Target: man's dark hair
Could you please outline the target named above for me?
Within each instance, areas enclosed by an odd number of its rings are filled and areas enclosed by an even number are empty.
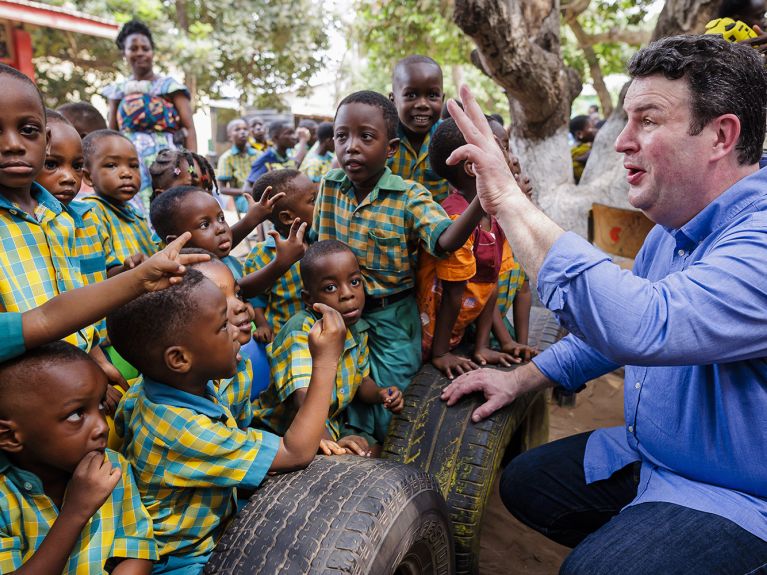
[[[89,132],[101,129],[107,129],[107,125],[106,121],[99,111],[92,105],[86,102],[65,103],[56,110],[69,120],[73,125],[80,124],[85,124],[92,127]]]
[[[112,137],[117,137],[122,138],[132,143],[129,138],[122,133],[121,132],[109,129],[105,129],[103,130],[97,130],[89,134],[82,140],[83,154],[86,164],[89,163],[92,156],[95,152],[99,142],[104,139]]]
[[[329,122],[323,122],[318,125],[317,131],[317,137],[318,141],[324,141],[333,138],[334,134],[333,127],[333,123]]]
[[[190,195],[194,193],[201,193],[209,195],[206,191],[199,187],[189,185],[173,186],[156,197],[150,204],[150,220],[154,229],[157,234],[163,241],[170,235],[179,235],[187,230],[178,230],[176,223],[176,218],[185,199]]]
[[[573,137],[576,137],[576,133],[585,129],[591,120],[588,115],[579,115],[572,118],[569,123],[569,130]]]
[[[9,76],[15,79],[22,81],[35,90],[38,96],[44,112],[45,113],[46,108],[42,94],[35,83],[28,77],[17,69],[2,63],[0,63],[0,77],[5,76]],[[3,90],[7,89],[4,85]]]
[[[118,48],[122,51],[124,51],[127,38],[132,35],[137,34],[143,35],[148,39],[153,50],[155,46],[153,40],[151,32],[147,25],[140,21],[135,19],[133,19],[122,26],[115,41]]]
[[[737,116],[741,125],[741,133],[736,147],[738,162],[742,165],[751,165],[760,160],[765,133],[765,122],[767,106],[767,73],[758,52],[751,47],[729,42],[716,35],[699,35],[669,37],[654,42],[637,52],[628,64],[628,72],[634,79],[659,74],[670,80],[686,79],[691,95],[691,123],[688,134],[697,136],[713,118],[730,113]]]
[[[321,270],[321,260],[327,256],[335,253],[348,252],[353,253],[350,247],[346,244],[337,240],[332,239],[319,241],[309,245],[306,252],[300,261],[300,272],[303,288],[308,291],[310,285],[312,285]]]
[[[279,217],[280,211],[290,208],[298,190],[293,181],[303,174],[295,169],[280,169],[267,172],[261,176],[253,185],[252,194],[256,202],[260,200],[267,187],[272,187],[270,197],[279,193],[284,192],[285,196],[276,202],[268,218],[274,225],[278,232],[285,237],[289,230],[280,222]]]
[[[460,184],[460,179],[464,169],[464,162],[460,162],[455,165],[447,165],[446,161],[453,151],[466,144],[466,140],[453,118],[448,118],[439,125],[432,138],[429,147],[429,161],[432,168],[439,176],[447,180],[454,187],[458,188]]]
[[[381,94],[374,91],[365,90],[352,93],[347,96],[339,103],[335,117],[337,117],[339,111],[343,106],[348,104],[359,103],[379,108],[381,110],[387,131],[387,136],[389,140],[397,138],[398,115],[396,108],[390,100]]]
[[[433,59],[427,56],[425,56],[416,54],[407,56],[397,61],[393,69],[392,76],[392,84],[395,83],[398,73],[412,65],[423,64],[428,64],[436,66],[442,74],[442,70],[439,64]]]
[[[158,354],[188,335],[190,323],[197,317],[199,310],[194,295],[204,281],[208,281],[202,273],[194,269],[187,269],[180,283],[172,285],[162,290],[147,293],[122,306],[107,316],[107,328],[110,341],[120,355],[141,372],[151,376],[157,368],[154,363]]]
[[[292,127],[288,122],[280,121],[275,121],[270,123],[268,130],[269,138],[274,141],[280,134],[284,130]]]

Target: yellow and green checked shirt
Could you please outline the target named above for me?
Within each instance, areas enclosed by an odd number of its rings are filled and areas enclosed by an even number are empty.
[[[451,223],[443,208],[434,201],[430,193],[418,183],[404,180],[386,168],[372,192],[361,203],[357,202],[352,183],[341,169],[331,170],[324,179],[315,205],[312,229],[317,235],[318,240],[335,239],[347,244],[356,256],[362,272],[367,295],[373,297],[389,296],[414,287],[417,252],[420,242],[429,254],[436,255],[438,238]]]
[[[208,382],[204,397],[196,396],[144,377],[133,384],[120,403],[115,418],[115,427],[124,440],[122,451],[132,466],[142,500],[153,521],[154,534],[162,562],[170,556],[203,556],[210,553],[229,522],[236,513],[236,487],[256,488],[268,471],[279,447],[280,440],[277,436],[254,429],[239,429],[227,402],[217,391],[214,382]],[[251,393],[248,381],[240,390],[229,392],[234,396]]]
[[[41,305],[61,293],[84,285],[76,237],[76,228],[83,224],[78,215],[65,207],[41,186],[35,183],[32,186],[32,196],[38,203],[34,214],[28,214],[0,194],[0,282],[0,312],[24,312]],[[92,325],[64,339],[88,352],[93,342],[95,330]]]
[[[300,276],[300,261],[293,264],[286,273],[282,275],[268,291],[256,298],[251,298],[251,303],[256,307],[265,309],[265,317],[275,334],[279,332],[285,322],[301,310],[303,306],[301,295],[302,284]],[[248,255],[244,265],[244,274],[247,275],[261,269],[270,263],[276,256],[276,244],[274,238],[270,236],[265,241],[257,243]]]
[[[308,344],[308,334],[318,318],[306,311],[301,311],[288,321],[270,345],[271,369],[272,376],[270,386],[260,394],[253,404],[253,426],[264,427],[281,436],[288,430],[296,413],[290,402],[290,397],[296,390],[309,387],[312,371],[312,360]],[[369,360],[366,328],[367,324],[361,319],[347,331],[336,377],[335,391],[331,399],[326,427],[333,440],[339,440],[343,427],[343,411],[351,402],[364,377],[369,376]]]
[[[63,572],[68,575],[91,575],[108,573],[105,565],[110,558],[157,559],[157,547],[153,538],[152,523],[142,504],[129,465],[120,454],[107,449],[105,454],[111,465],[122,468],[121,479],[107,500],[86,525],[71,554]],[[4,455],[0,453],[0,558],[0,573],[9,573],[18,569],[29,560],[40,546],[59,515],[59,511],[51,499],[44,493],[42,482],[35,474],[12,465]]]
[[[238,363],[236,375],[232,378],[213,381],[221,398],[222,397],[228,406],[237,424],[241,429],[245,429],[249,426],[252,419],[252,409],[250,397],[250,389],[252,385],[253,375],[252,364],[250,359],[243,359]]]
[[[261,154],[246,143],[245,149],[241,150],[236,146],[232,146],[229,150],[225,151],[220,157],[217,165],[216,178],[222,182],[226,182],[229,187],[236,188],[241,188],[244,186],[251,169],[252,164]]]
[[[95,207],[94,212],[109,235],[109,246],[106,251],[110,251],[121,264],[130,256],[138,253],[142,253],[149,257],[157,251],[159,247],[153,238],[145,217],[137,212],[132,206],[126,203],[119,206],[100,196],[96,195],[83,198],[84,202],[92,203]]]
[[[448,196],[450,184],[431,169],[428,152],[431,139],[441,122],[437,122],[425,137],[419,151],[414,150],[400,124],[398,128],[399,145],[397,151],[386,163],[394,174],[408,180],[416,181],[430,191],[435,201],[440,204]]]

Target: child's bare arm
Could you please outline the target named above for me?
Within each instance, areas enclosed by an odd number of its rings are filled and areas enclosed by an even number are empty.
[[[248,210],[245,214],[238,222],[231,226],[232,238],[232,247],[236,246],[240,243],[252,232],[254,228],[265,220],[271,214],[274,204],[286,195],[282,192],[272,195],[271,192],[271,187],[267,187],[257,203],[251,194],[247,193],[242,194],[248,203]]]
[[[121,469],[112,467],[110,462],[105,460],[103,453],[94,451],[87,454],[80,462],[73,473],[68,486],[61,511],[42,543],[29,560],[13,573],[20,575],[63,573],[67,561],[84,528],[90,519],[106,501],[121,478]]]
[[[304,236],[307,225],[296,218],[292,225],[287,239],[280,238],[276,231],[270,232],[276,243],[276,256],[271,262],[262,268],[242,278],[239,282],[242,296],[246,298],[251,298],[262,294],[274,284],[278,278],[288,271],[295,262],[300,260],[306,249],[304,241]]]
[[[253,309],[254,321],[256,328],[253,337],[258,341],[264,343],[270,343],[273,339],[274,334],[270,325],[265,317],[265,308],[255,307]]]
[[[432,364],[449,378],[453,379],[454,375],[459,375],[477,368],[476,364],[469,359],[450,352],[450,339],[453,328],[460,312],[462,296],[465,288],[466,281],[453,282],[442,280],[442,296],[439,308],[436,315],[432,348]]]
[[[208,260],[209,256],[198,254],[179,254],[181,249],[191,236],[188,231],[165,248],[134,269],[110,279],[60,294],[39,307],[24,313],[22,317],[22,328],[25,345],[28,349],[59,339],[101,319],[114,309],[130,301],[143,293],[163,289],[174,283],[178,283],[185,271],[184,265]]]
[[[395,386],[384,388],[377,386],[373,379],[369,377],[363,378],[355,396],[365,403],[370,404],[384,404],[385,408],[395,413],[400,413],[404,405],[401,391]]]
[[[484,214],[477,196],[472,201],[467,209],[444,230],[437,240],[437,250],[442,253],[451,253],[463,246],[476,228]]]
[[[529,282],[526,279],[522,286],[516,295],[512,305],[513,311],[513,319],[516,335],[517,342],[523,345],[527,345],[529,333],[529,320],[532,303],[532,295]]]
[[[112,571],[112,575],[150,575],[154,564],[148,560],[129,558],[118,563]]]
[[[475,349],[473,356],[476,362],[483,366],[488,364],[509,367],[513,363],[519,363],[519,360],[504,352],[499,352],[490,348],[490,334],[493,323],[493,318],[497,310],[497,301],[498,287],[497,284],[490,298],[487,302],[476,322],[477,328]]]
[[[271,466],[270,471],[289,471],[304,467],[311,462],[317,451],[325,430],[325,422],[327,418],[331,394],[335,384],[336,375],[346,333],[346,329],[342,316],[335,310],[323,304],[314,304],[314,310],[322,314],[309,333],[309,348],[312,359],[312,374],[306,396],[284,437],[280,440],[280,446]]]

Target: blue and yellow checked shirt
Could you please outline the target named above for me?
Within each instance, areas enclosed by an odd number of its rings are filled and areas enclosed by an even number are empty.
[[[269,148],[268,150],[256,158],[252,165],[249,175],[247,177],[247,181],[254,184],[262,175],[270,171],[288,168],[295,168],[295,162],[290,158],[281,156],[274,148]]]
[[[318,183],[321,182],[322,178],[331,168],[335,155],[334,153],[328,151],[325,155],[320,155],[315,152],[310,151],[300,166],[300,171],[307,175],[311,181]]]
[[[265,317],[275,334],[280,330],[284,323],[303,308],[301,294],[302,284],[300,276],[300,261],[293,264],[287,272],[281,276],[271,288],[259,297],[250,299],[255,307],[265,308]],[[257,243],[248,255],[244,265],[244,274],[247,275],[261,269],[270,263],[276,256],[276,244],[274,238],[270,236],[265,241]]]
[[[84,282],[82,277],[75,230],[83,223],[78,215],[64,206],[41,186],[35,183],[32,186],[32,196],[39,203],[34,214],[27,214],[0,194],[0,289],[0,312],[24,312],[41,305],[59,294],[82,286]],[[95,330],[92,325],[66,338],[67,341],[88,352],[93,342]]]
[[[201,556],[209,554],[228,523],[236,513],[236,487],[256,488],[268,471],[279,447],[280,438],[271,434],[254,429],[239,429],[227,402],[217,391],[214,382],[208,382],[204,397],[193,395],[144,377],[132,385],[119,405],[115,418],[116,429],[124,438],[122,450],[132,467],[143,502],[153,521],[154,533],[162,561],[169,556]],[[249,383],[231,394],[237,395],[250,393]]]
[[[260,394],[253,404],[253,426],[267,428],[282,437],[288,429],[296,413],[289,398],[295,391],[309,386],[312,372],[312,360],[308,345],[308,334],[318,318],[306,311],[301,311],[288,321],[270,345],[271,369],[272,376],[270,386]],[[361,319],[347,331],[336,377],[335,391],[331,400],[326,427],[333,441],[340,439],[343,426],[343,411],[351,402],[364,377],[369,376],[369,360],[366,323]]]
[[[431,139],[436,130],[441,122],[437,122],[425,137],[420,149],[417,151],[413,148],[400,124],[398,128],[399,145],[397,151],[386,163],[394,174],[408,180],[416,181],[430,191],[435,201],[440,203],[448,196],[450,184],[431,169],[428,152]]]
[[[159,248],[155,241],[144,216],[140,214],[129,204],[117,205],[100,196],[96,195],[83,198],[84,202],[92,203],[95,207],[94,212],[109,235],[109,247],[107,251],[111,252],[116,260],[122,263],[132,254],[143,253],[148,257],[154,254]]]
[[[220,157],[217,165],[216,178],[233,188],[243,188],[250,172],[252,164],[261,154],[246,143],[245,149],[241,150],[236,146],[233,145],[230,149],[225,151]]]
[[[245,429],[249,426],[252,419],[252,409],[250,397],[250,389],[252,385],[253,375],[252,365],[250,359],[243,359],[238,363],[236,375],[232,378],[213,381],[219,394],[227,404],[237,424],[241,429]]]
[[[83,575],[106,574],[105,565],[110,558],[158,559],[157,547],[153,538],[152,523],[142,504],[130,467],[120,454],[106,449],[106,456],[113,466],[122,468],[121,478],[111,495],[86,525],[70,556],[63,573],[69,575]],[[35,474],[12,465],[0,451],[0,573],[8,573],[16,570],[29,560],[42,543],[59,515],[57,507],[44,492],[42,482]]]
[[[356,256],[363,275],[366,293],[372,297],[389,296],[414,287],[416,263],[419,242],[431,255],[436,255],[438,238],[451,223],[443,208],[434,201],[430,193],[421,185],[393,175],[387,167],[373,190],[360,204],[356,199],[352,183],[341,169],[331,170],[323,180],[315,206],[312,228],[319,240],[336,239],[347,244]]]

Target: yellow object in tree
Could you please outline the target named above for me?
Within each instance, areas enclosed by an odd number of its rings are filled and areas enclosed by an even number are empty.
[[[720,35],[726,40],[733,43],[742,41],[757,37],[756,32],[750,27],[742,21],[736,21],[731,18],[724,17],[716,19],[711,21],[706,24],[706,34]]]

